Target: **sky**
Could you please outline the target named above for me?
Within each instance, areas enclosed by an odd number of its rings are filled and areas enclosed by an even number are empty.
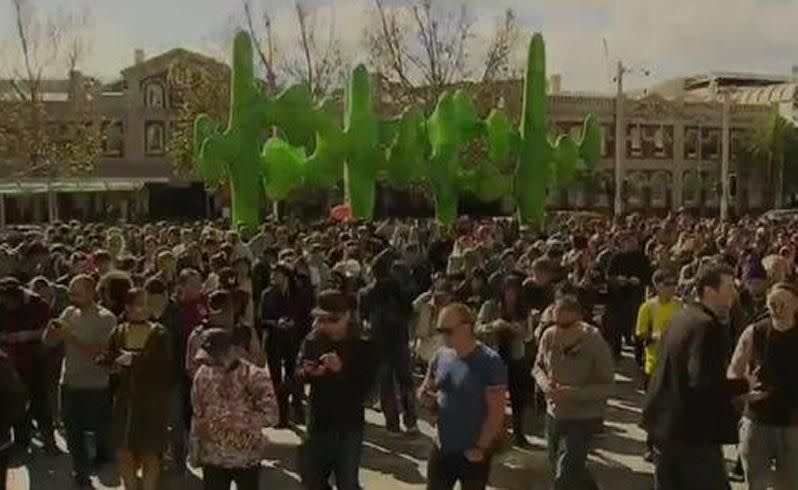
[[[465,1],[474,23],[475,39],[485,39],[506,7],[515,9],[526,35],[540,30],[546,39],[548,72],[562,74],[564,90],[611,91],[615,64],[619,59],[629,66],[651,71],[648,77],[633,72],[625,80],[630,87],[646,86],[663,79],[711,71],[743,71],[789,75],[793,65],[798,65],[798,0],[435,0],[442,8],[457,7]],[[219,57],[226,56],[230,37],[241,17],[240,0],[27,0],[34,6],[36,18],[45,18],[62,9],[90,8],[92,21],[87,32],[91,48],[80,67],[85,72],[110,80],[132,63],[134,49],[142,48],[149,57],[178,46]],[[374,0],[303,0],[316,15],[320,33],[327,34],[331,22],[349,57],[355,62],[366,60],[362,39],[363,27],[369,20],[368,10]],[[252,0],[258,7],[271,13],[279,42],[284,50],[292,49],[297,30],[291,16],[293,0]],[[14,65],[18,51],[15,44],[12,0],[0,0],[0,71]],[[399,5],[412,0],[386,0],[388,4]],[[476,41],[474,50],[485,44]]]

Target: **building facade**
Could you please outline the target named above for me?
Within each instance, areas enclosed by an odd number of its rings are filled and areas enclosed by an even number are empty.
[[[206,198],[202,185],[194,177],[177,174],[167,151],[177,110],[167,80],[170,67],[176,61],[201,64],[213,69],[228,70],[227,66],[207,57],[181,49],[175,49],[146,60],[141,50],[136,50],[134,64],[122,70],[120,79],[104,85],[78,71],[71,72],[68,79],[42,81],[40,95],[47,117],[66,124],[73,113],[72,109],[82,104],[92,104],[92,116],[102,123],[102,154],[88,175],[70,176],[62,174],[46,178],[29,176],[24,163],[10,154],[0,156],[0,221],[14,223],[36,222],[51,219],[132,219],[136,217],[179,217],[205,214]],[[9,81],[0,81],[0,107],[11,89]]]
[[[769,202],[758,172],[743,172],[738,158],[744,134],[773,111],[796,114],[796,85],[781,79],[732,78],[715,75],[671,80],[643,92],[624,95],[624,141],[616,141],[616,97],[608,95],[571,93],[560,90],[560,77],[551,77],[548,111],[553,133],[578,135],[585,115],[592,114],[602,126],[602,158],[596,170],[564,189],[551,190],[549,204],[555,208],[612,210],[615,181],[616,146],[621,144],[624,210],[662,212],[685,207],[715,213],[720,204],[723,109],[719,86],[732,93],[729,115],[730,164],[734,205],[738,212],[766,208]],[[167,151],[177,110],[166,77],[173,62],[188,61],[227,71],[229,67],[205,56],[176,48],[149,60],[137,49],[134,64],[121,71],[121,78],[96,90],[97,81],[74,71],[68,80],[47,81],[48,113],[66,112],[70,105],[85,99],[91,90],[104,128],[103,154],[91,175],[80,178],[32,179],[19,172],[20,161],[0,160],[0,222],[37,222],[49,218],[97,220],[112,219],[195,217],[211,212],[208,196],[195,177],[177,175]],[[519,121],[522,97],[522,81],[501,81],[489,85],[461,84],[473,96],[478,108],[485,112],[494,107],[503,107],[514,121]],[[375,94],[379,111],[386,116],[399,113],[403,106],[382,83]],[[0,105],[5,86],[0,80]]]

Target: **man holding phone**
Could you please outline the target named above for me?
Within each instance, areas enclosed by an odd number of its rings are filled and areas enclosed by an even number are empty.
[[[95,303],[95,281],[88,275],[78,275],[71,281],[69,292],[71,306],[64,311],[58,320],[51,323],[44,332],[43,341],[49,345],[65,344],[65,352],[61,380],[62,416],[66,431],[66,441],[73,463],[73,474],[76,484],[80,487],[90,486],[88,453],[85,432],[96,431],[97,448],[95,465],[99,466],[111,458],[110,443],[108,435],[111,406],[109,390],[109,370],[95,361],[107,348],[109,338],[117,323],[115,315]]]
[[[327,290],[320,294],[317,308],[313,311],[314,321],[313,329],[304,340],[298,356],[296,377],[299,382],[310,385],[310,413],[307,431],[304,483],[309,490],[320,490],[328,488],[329,477],[334,474],[337,490],[358,490],[364,423],[364,402],[370,388],[375,367],[369,346],[352,327],[352,300],[338,290]]]

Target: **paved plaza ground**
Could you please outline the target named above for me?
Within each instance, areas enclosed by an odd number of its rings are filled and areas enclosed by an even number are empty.
[[[616,396],[610,400],[606,434],[598,439],[590,458],[592,468],[602,490],[649,490],[653,489],[652,466],[642,459],[645,435],[636,425],[639,419],[641,396],[635,388],[636,382],[626,375],[618,374]],[[432,443],[433,428],[426,420],[420,423],[423,435],[415,438],[390,436],[382,427],[382,415],[369,410],[361,475],[362,484],[365,490],[415,490],[424,488],[426,469],[426,456]],[[512,490],[544,490],[550,488],[541,425],[537,424],[531,438],[535,446],[529,450],[514,449],[494,462],[490,488]],[[293,431],[270,431],[274,442],[263,473],[261,487],[265,490],[302,490],[297,473],[296,448],[301,438]],[[58,490],[71,488],[69,456],[49,457],[37,453],[29,467],[13,469],[10,490]],[[201,481],[192,473],[188,477],[171,474],[167,475],[161,487],[165,490],[190,490],[201,489]],[[110,470],[92,481],[97,489],[121,489],[118,476]],[[623,372],[630,372],[626,364],[630,362],[625,359]],[[742,490],[742,485],[736,485],[733,490]]]

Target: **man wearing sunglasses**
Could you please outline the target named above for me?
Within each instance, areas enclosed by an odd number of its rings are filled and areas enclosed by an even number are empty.
[[[314,320],[313,329],[304,340],[300,349],[296,377],[299,382],[310,385],[310,413],[307,430],[307,440],[304,446],[304,461],[303,478],[305,486],[310,490],[327,490],[330,476],[334,476],[337,490],[357,490],[363,438],[364,420],[364,402],[370,387],[375,369],[370,348],[352,325],[352,299],[338,290],[326,290],[319,295],[317,308],[313,312]]]
[[[419,390],[419,400],[426,408],[437,411],[438,439],[428,460],[427,490],[451,490],[458,481],[464,490],[481,490],[485,488],[489,477],[491,456],[504,430],[504,409],[507,387],[507,370],[498,354],[475,339],[476,316],[467,305],[455,303],[444,308],[439,316],[437,330],[443,338],[443,346],[436,353],[431,361],[425,378]]]
[[[660,340],[663,336],[672,318],[683,306],[681,299],[675,296],[677,284],[677,280],[674,273],[660,269],[655,272],[652,279],[656,295],[642,304],[638,313],[636,328],[636,335],[645,348],[645,355],[643,383],[643,390],[647,389],[648,383],[656,364]],[[643,458],[648,462],[653,462],[653,450],[652,443],[649,437],[646,444],[647,448]]]

